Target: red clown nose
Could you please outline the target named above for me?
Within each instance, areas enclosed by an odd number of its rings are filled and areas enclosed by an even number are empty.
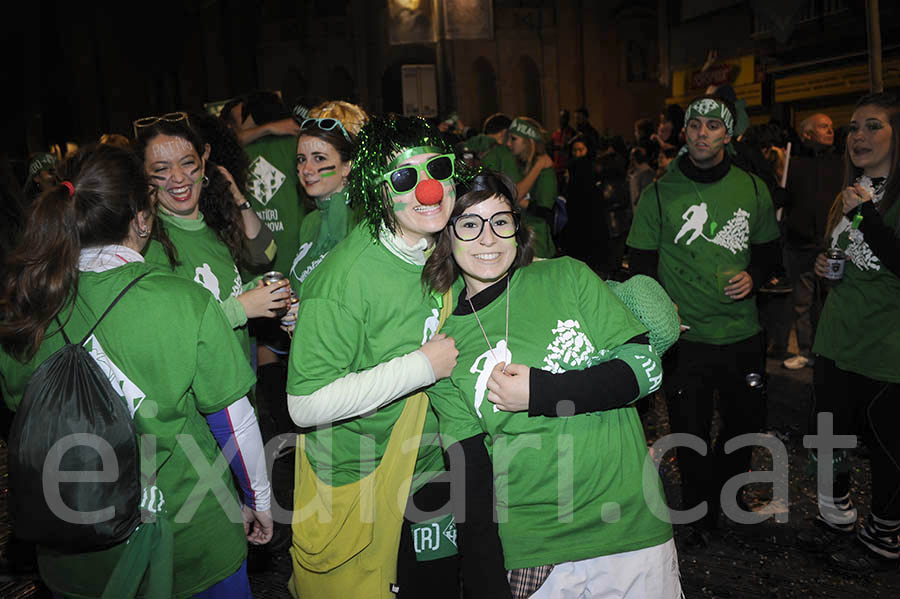
[[[419,203],[423,205],[433,205],[441,202],[443,195],[443,186],[440,182],[433,179],[424,179],[418,183],[415,189],[415,196]]]

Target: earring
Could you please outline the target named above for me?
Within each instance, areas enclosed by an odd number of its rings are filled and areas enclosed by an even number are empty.
[[[207,187],[209,184],[209,180],[208,176],[204,175],[202,178],[202,187]]]
[[[148,237],[149,233],[149,229],[139,229],[138,228],[137,233],[139,237],[144,238]]]

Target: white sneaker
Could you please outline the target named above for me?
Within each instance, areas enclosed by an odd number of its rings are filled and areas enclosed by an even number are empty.
[[[784,368],[791,370],[799,370],[811,364],[811,359],[801,355],[796,355],[784,360],[783,364]]]

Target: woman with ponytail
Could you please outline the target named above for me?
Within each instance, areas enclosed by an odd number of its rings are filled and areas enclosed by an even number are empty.
[[[877,93],[860,99],[851,118],[845,153],[845,188],[836,198],[828,220],[826,246],[844,251],[843,277],[836,282],[825,253],[818,255],[815,266],[817,276],[831,278],[832,288],[828,294],[814,339],[816,412],[833,414],[833,424],[819,434],[863,435],[871,454],[872,498],[870,512],[862,524],[857,527],[857,513],[850,496],[850,474],[840,449],[835,461],[834,487],[818,489],[819,520],[836,537],[856,532],[859,552],[843,551],[831,557],[840,564],[853,570],[868,569],[873,566],[896,569],[900,560],[900,440],[895,429],[900,416],[900,305],[900,163],[900,99],[891,93]]]
[[[11,256],[0,305],[0,370],[5,401],[14,410],[33,371],[64,344],[62,329],[70,339],[82,338],[124,287],[141,277],[111,310],[84,346],[108,376],[132,415],[138,436],[156,441],[152,464],[161,465],[155,485],[162,491],[174,536],[173,597],[251,597],[246,571],[246,542],[265,543],[271,538],[270,490],[256,418],[246,395],[256,380],[219,304],[195,284],[145,262],[142,255],[154,224],[156,195],[148,185],[142,163],[129,152],[108,145],[82,150],[63,165],[62,183],[44,192],[30,209],[22,242]],[[38,562],[42,578],[58,597],[99,598],[126,543],[84,554],[65,554],[38,547]],[[221,459],[220,446],[235,452],[231,471],[201,478],[202,467]],[[243,496],[241,504],[232,482],[232,472],[240,483]],[[212,489],[198,498],[194,489]],[[209,533],[215,534],[215,544],[207,543]]]

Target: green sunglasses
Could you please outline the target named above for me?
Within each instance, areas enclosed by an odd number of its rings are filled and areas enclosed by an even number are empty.
[[[387,182],[392,191],[396,194],[407,193],[417,185],[422,171],[426,171],[430,178],[439,181],[444,181],[453,177],[455,173],[455,154],[443,154],[432,158],[421,164],[403,166],[392,170],[382,175],[382,179]]]

